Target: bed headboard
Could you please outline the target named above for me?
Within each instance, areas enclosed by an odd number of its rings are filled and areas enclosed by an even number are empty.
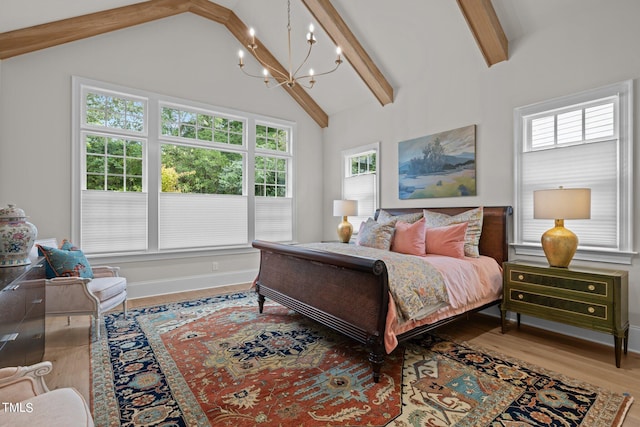
[[[479,245],[480,254],[492,257],[502,266],[502,263],[508,260],[508,244],[512,211],[512,206],[498,206],[496,207],[483,207],[483,225]],[[425,209],[449,215],[456,215],[475,207],[448,207],[444,208],[382,208],[392,215],[399,215],[408,213],[421,212]],[[375,218],[378,216],[378,211],[376,211]]]

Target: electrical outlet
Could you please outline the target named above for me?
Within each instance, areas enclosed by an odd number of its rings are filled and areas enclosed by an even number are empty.
[[[212,269],[213,271],[217,271],[219,267],[219,266],[218,262],[213,262],[212,265]]]

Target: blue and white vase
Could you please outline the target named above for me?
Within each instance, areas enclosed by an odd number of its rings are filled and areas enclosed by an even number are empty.
[[[0,209],[0,267],[10,267],[26,265],[30,264],[29,253],[35,241],[37,234],[37,228],[32,224],[26,221],[26,217],[25,213],[22,209],[16,208],[14,204],[9,204],[8,207]]]

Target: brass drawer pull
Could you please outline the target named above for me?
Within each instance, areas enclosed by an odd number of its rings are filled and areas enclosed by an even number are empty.
[[[524,276],[525,275],[521,274],[519,276],[518,274],[518,279],[520,280],[524,280]]]
[[[596,289],[595,285],[591,284],[588,286],[588,290],[590,291],[594,291]]]
[[[524,297],[524,295],[522,294],[518,294],[518,299],[522,300]]]
[[[588,307],[588,311],[591,315],[592,314],[595,312],[595,308],[591,307]]]

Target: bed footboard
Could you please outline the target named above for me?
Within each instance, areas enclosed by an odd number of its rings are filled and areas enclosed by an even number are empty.
[[[369,346],[369,360],[372,365],[375,383],[379,380],[381,367],[384,360],[384,332],[389,299],[388,292],[388,278],[386,265],[382,261],[318,251],[297,246],[261,241],[254,241],[253,246],[261,251],[260,268],[256,284],[256,290],[259,295],[260,313],[264,308],[264,301],[266,297]]]

